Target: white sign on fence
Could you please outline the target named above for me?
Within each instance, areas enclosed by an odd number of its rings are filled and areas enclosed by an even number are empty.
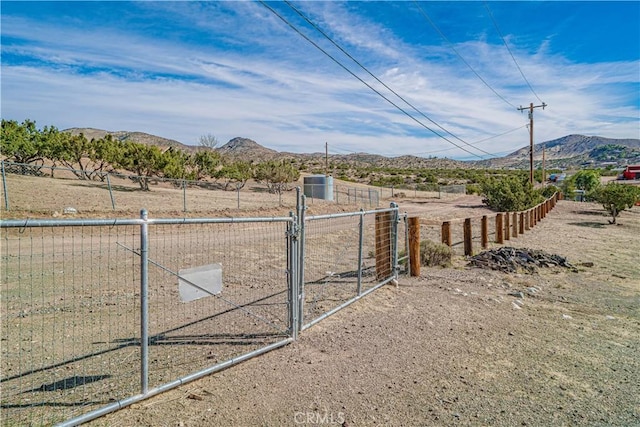
[[[179,270],[179,276],[178,285],[181,302],[190,302],[205,297],[215,295],[221,292],[222,288],[222,264],[216,263],[187,269]]]

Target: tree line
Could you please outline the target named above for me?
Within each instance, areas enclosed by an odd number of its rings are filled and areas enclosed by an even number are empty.
[[[2,119],[0,137],[0,151],[5,158],[13,162],[28,165],[38,170],[46,163],[71,169],[77,178],[84,180],[105,180],[106,174],[125,170],[132,173],[143,191],[149,191],[150,180],[157,178],[194,181],[215,180],[226,190],[241,190],[250,178],[265,184],[270,192],[280,193],[291,188],[290,184],[298,180],[301,172],[290,162],[273,160],[257,163],[251,161],[233,160],[214,150],[215,138],[208,134],[201,139],[201,146],[192,153],[172,147],[165,149],[132,141],[115,139],[109,133],[101,138],[88,139],[81,133],[76,135],[59,130],[54,126],[47,126],[38,130],[35,121],[27,119],[20,123],[14,120]],[[52,177],[55,169],[51,168]]]

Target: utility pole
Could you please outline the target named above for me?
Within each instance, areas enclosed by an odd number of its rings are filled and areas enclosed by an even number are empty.
[[[542,184],[544,185],[546,181],[545,164],[546,157],[545,146],[543,145],[542,164]]]
[[[533,145],[533,125],[534,123],[533,118],[533,114],[534,108],[542,107],[543,109],[548,105],[544,102],[540,105],[535,106],[531,102],[529,107],[522,107],[518,108],[519,112],[529,108],[529,118],[530,122],[529,126],[530,140],[530,151],[529,155],[530,159],[529,158],[530,168],[530,182],[532,186],[534,182],[533,161],[533,150],[534,152]]]
[[[325,176],[328,176],[328,142],[325,142]]]

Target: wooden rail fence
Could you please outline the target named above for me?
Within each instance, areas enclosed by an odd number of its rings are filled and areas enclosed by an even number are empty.
[[[494,235],[496,244],[503,244],[512,238],[516,238],[535,227],[555,206],[561,198],[560,193],[556,193],[550,198],[527,210],[520,212],[500,212],[495,215],[495,221],[490,221],[487,215],[477,218],[465,218],[462,224],[462,240],[454,240],[454,233],[459,236],[460,230],[454,227],[458,221],[442,221],[440,228],[440,241],[450,247],[462,245],[465,255],[472,256],[474,251],[474,240],[484,249],[488,248],[490,240],[489,236]],[[410,221],[410,235],[420,236],[420,232],[411,229],[428,223],[426,219]],[[412,260],[419,260],[419,238],[409,248]],[[481,231],[479,235],[473,235],[473,229]],[[491,234],[490,226],[491,222],[495,224]],[[411,275],[419,275],[419,267],[416,273]],[[433,238],[435,236],[425,236]]]

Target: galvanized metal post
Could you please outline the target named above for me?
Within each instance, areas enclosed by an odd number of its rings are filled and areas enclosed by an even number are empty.
[[[289,212],[292,219],[288,226],[287,238],[289,251],[288,252],[288,263],[289,275],[288,279],[289,311],[289,321],[290,327],[289,331],[292,338],[296,340],[298,336],[299,326],[299,320],[298,316],[299,312],[298,285],[298,258],[299,256],[297,248],[296,229],[298,220],[296,216],[293,212]]]
[[[299,252],[298,264],[297,299],[298,321],[297,329],[300,331],[304,322],[305,283],[305,249],[306,243],[305,222],[307,205],[306,204],[306,197],[304,194],[300,195],[300,189],[298,186],[297,190],[298,230],[298,254]]]
[[[186,188],[186,180],[183,179],[182,181],[183,187],[183,212],[187,212],[187,207]]]
[[[149,350],[148,346],[149,342],[148,307],[148,270],[149,260],[148,245],[149,241],[148,234],[148,213],[146,209],[141,209],[141,218],[143,222],[140,227],[140,300],[141,344],[141,394],[145,395],[148,391],[148,354]]]
[[[9,211],[9,200],[7,188],[7,184],[5,172],[5,162],[3,161],[1,162],[1,170],[3,185],[5,208],[6,211]]]
[[[357,281],[357,295],[361,295],[362,291],[362,274],[363,258],[364,236],[364,209],[362,208],[360,209],[359,234],[358,261],[358,265],[357,274],[358,274]]]
[[[399,247],[398,243],[399,239],[398,227],[399,223],[399,207],[397,203],[391,202],[390,206],[394,210],[392,214],[392,246],[393,244],[392,252],[392,257],[393,274],[396,280],[398,276],[399,266],[398,260],[399,256],[398,253]]]
[[[115,202],[114,198],[110,181],[110,175],[111,174],[107,173],[106,174],[107,183],[111,201],[113,211],[114,209],[115,211]]]

